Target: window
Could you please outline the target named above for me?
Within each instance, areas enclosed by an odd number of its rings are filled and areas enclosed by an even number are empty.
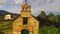
[[[23,18],[23,22],[24,26],[26,24],[28,24],[28,18]]]

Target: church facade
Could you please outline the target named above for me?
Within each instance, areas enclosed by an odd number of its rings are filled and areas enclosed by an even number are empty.
[[[22,9],[20,14],[22,14],[13,22],[12,27],[12,34],[38,34],[39,26],[39,21],[35,19],[35,18],[31,13],[31,6],[28,4],[26,3],[22,5]]]

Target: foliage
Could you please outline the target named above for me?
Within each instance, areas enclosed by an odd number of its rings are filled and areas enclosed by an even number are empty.
[[[10,21],[3,21],[5,22],[0,22],[0,31],[4,31],[11,30],[12,26],[12,22]]]
[[[41,14],[39,16],[40,18],[46,20],[47,18],[47,17],[44,11],[41,11]]]
[[[56,22],[60,23],[60,15],[56,15],[56,19],[57,21]]]
[[[55,27],[51,25],[52,26],[48,26],[44,25],[45,26],[41,26],[39,30],[39,34],[60,34],[58,31],[58,28]]]
[[[60,25],[60,15],[54,15],[53,13],[49,13],[49,15],[46,16],[45,12],[42,11],[41,14],[38,16],[39,18],[38,19],[40,21],[40,24],[44,24],[39,26],[41,26],[39,30],[39,34],[60,34],[60,26],[59,26]],[[46,19],[48,20],[46,21]],[[44,19],[45,19],[45,22]],[[41,18],[43,18],[41,19]],[[48,16],[48,17],[47,17]],[[48,18],[48,19],[47,18]]]
[[[60,23],[60,15],[56,15],[56,16],[52,13],[51,12],[48,16],[48,20],[52,22]]]

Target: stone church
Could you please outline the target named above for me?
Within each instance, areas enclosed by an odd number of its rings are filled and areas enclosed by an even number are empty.
[[[39,26],[39,22],[31,13],[31,7],[27,2],[27,0],[25,0],[25,3],[20,7],[22,7],[21,10],[21,14],[20,12],[21,15],[13,22],[12,27],[12,34],[38,34]]]

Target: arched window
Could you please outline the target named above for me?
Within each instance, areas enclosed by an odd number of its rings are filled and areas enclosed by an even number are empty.
[[[23,18],[23,23],[24,25],[28,24],[28,18]]]

